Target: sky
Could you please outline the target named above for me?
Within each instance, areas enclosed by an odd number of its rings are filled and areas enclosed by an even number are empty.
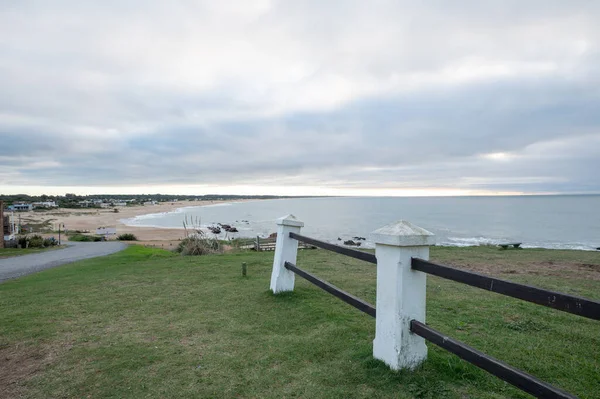
[[[600,1],[397,1],[236,0],[202,1],[105,0],[100,2],[0,0],[0,194],[128,193],[326,195],[478,195],[600,192]]]

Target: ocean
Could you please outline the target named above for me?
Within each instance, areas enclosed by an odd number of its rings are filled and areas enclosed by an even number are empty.
[[[276,219],[291,213],[306,224],[301,233],[309,236],[335,243],[358,236],[367,238],[371,231],[397,220],[405,220],[436,234],[437,244],[449,246],[468,246],[509,242],[522,242],[524,247],[536,247],[560,249],[593,250],[600,246],[600,195],[564,195],[558,196],[437,197],[337,197],[281,199],[218,204],[209,206],[181,208],[174,212],[139,216],[121,221],[127,225],[136,226],[183,228],[183,218],[198,218],[203,226],[219,223],[230,224],[238,229],[239,233],[222,233],[220,238],[266,236],[276,231]],[[366,240],[362,247],[373,247],[372,243]]]

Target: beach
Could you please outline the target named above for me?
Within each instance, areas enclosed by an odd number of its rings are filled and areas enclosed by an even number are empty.
[[[52,209],[47,211],[35,211],[14,213],[16,219],[21,218],[23,224],[45,225],[56,232],[60,223],[68,231],[77,231],[95,233],[98,227],[116,227],[117,234],[132,233],[138,238],[139,244],[165,248],[176,246],[178,241],[184,237],[185,232],[182,226],[178,228],[142,227],[126,225],[121,221],[143,215],[173,212],[180,208],[191,207],[199,207],[229,202],[237,202],[245,200],[229,200],[225,201],[188,201],[164,202],[153,205],[137,205],[102,209],[94,208],[83,208],[79,209],[63,208]],[[108,239],[116,239],[115,235]],[[113,211],[118,208],[118,212]]]

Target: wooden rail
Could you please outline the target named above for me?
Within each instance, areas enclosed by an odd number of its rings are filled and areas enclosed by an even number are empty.
[[[571,313],[596,320],[600,320],[600,303],[587,299],[516,283],[433,263],[422,259],[412,258],[411,263],[412,269],[508,296]],[[415,334],[452,353],[524,391],[539,398],[577,399],[576,397],[479,351],[461,342],[444,335],[423,323],[413,319],[410,323],[410,332]],[[290,262],[285,262],[284,267],[363,312],[376,318],[376,310],[374,306],[309,273]],[[303,243],[372,263],[377,263],[377,258],[373,254],[342,247],[290,232],[289,237]]]
[[[600,302],[593,301],[588,299],[508,281],[472,272],[461,270],[447,266],[437,264],[417,258],[413,258],[411,264],[412,269],[417,270],[440,277],[511,297],[519,299],[596,320],[600,320]]]
[[[424,324],[415,320],[411,320],[410,328],[412,332],[442,348],[447,350],[474,365],[486,371],[507,382],[523,391],[540,398],[576,399],[576,397],[534,377],[522,371],[510,366],[467,345],[461,342],[444,335]]]
[[[289,262],[285,262],[285,268],[304,278],[315,285],[361,311],[373,317],[376,317],[376,311],[374,306],[340,289],[326,281],[323,280],[315,276],[310,273],[299,268],[295,265]]]
[[[311,245],[334,252],[351,257],[357,259],[365,261],[370,263],[377,264],[377,260],[374,254],[361,251],[343,247],[314,239],[309,237],[304,236],[291,232],[289,234],[290,238],[292,238],[304,243]]]

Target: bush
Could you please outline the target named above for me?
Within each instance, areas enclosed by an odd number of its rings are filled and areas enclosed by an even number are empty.
[[[179,244],[175,251],[185,256],[197,256],[222,252],[221,243],[216,239],[207,238],[206,233],[201,228],[201,223],[199,218],[191,218],[189,221],[186,214],[183,224],[185,233],[185,237]]]
[[[26,236],[19,236],[17,240],[17,244],[22,248],[27,248],[28,242],[28,237]]]
[[[137,237],[133,234],[129,233],[125,233],[118,236],[117,239],[121,241],[137,241]]]
[[[55,246],[59,243],[53,238],[47,238],[45,239],[44,240],[44,247],[50,247]]]
[[[99,236],[88,235],[80,234],[77,234],[69,236],[69,240],[71,241],[84,242],[98,242],[103,240],[103,238]]]
[[[57,245],[56,239],[52,238],[44,238],[39,235],[30,235],[32,236],[22,235],[24,236],[19,236],[15,242],[15,247],[19,246],[22,248],[45,248]]]
[[[33,235],[28,237],[28,243],[29,241],[28,247],[31,248],[43,248],[44,246],[44,239],[42,236],[38,235]]]
[[[181,241],[175,251],[182,255],[187,256],[197,256],[216,253],[221,252],[221,245],[217,240],[211,239],[206,238],[202,236],[188,236]]]

